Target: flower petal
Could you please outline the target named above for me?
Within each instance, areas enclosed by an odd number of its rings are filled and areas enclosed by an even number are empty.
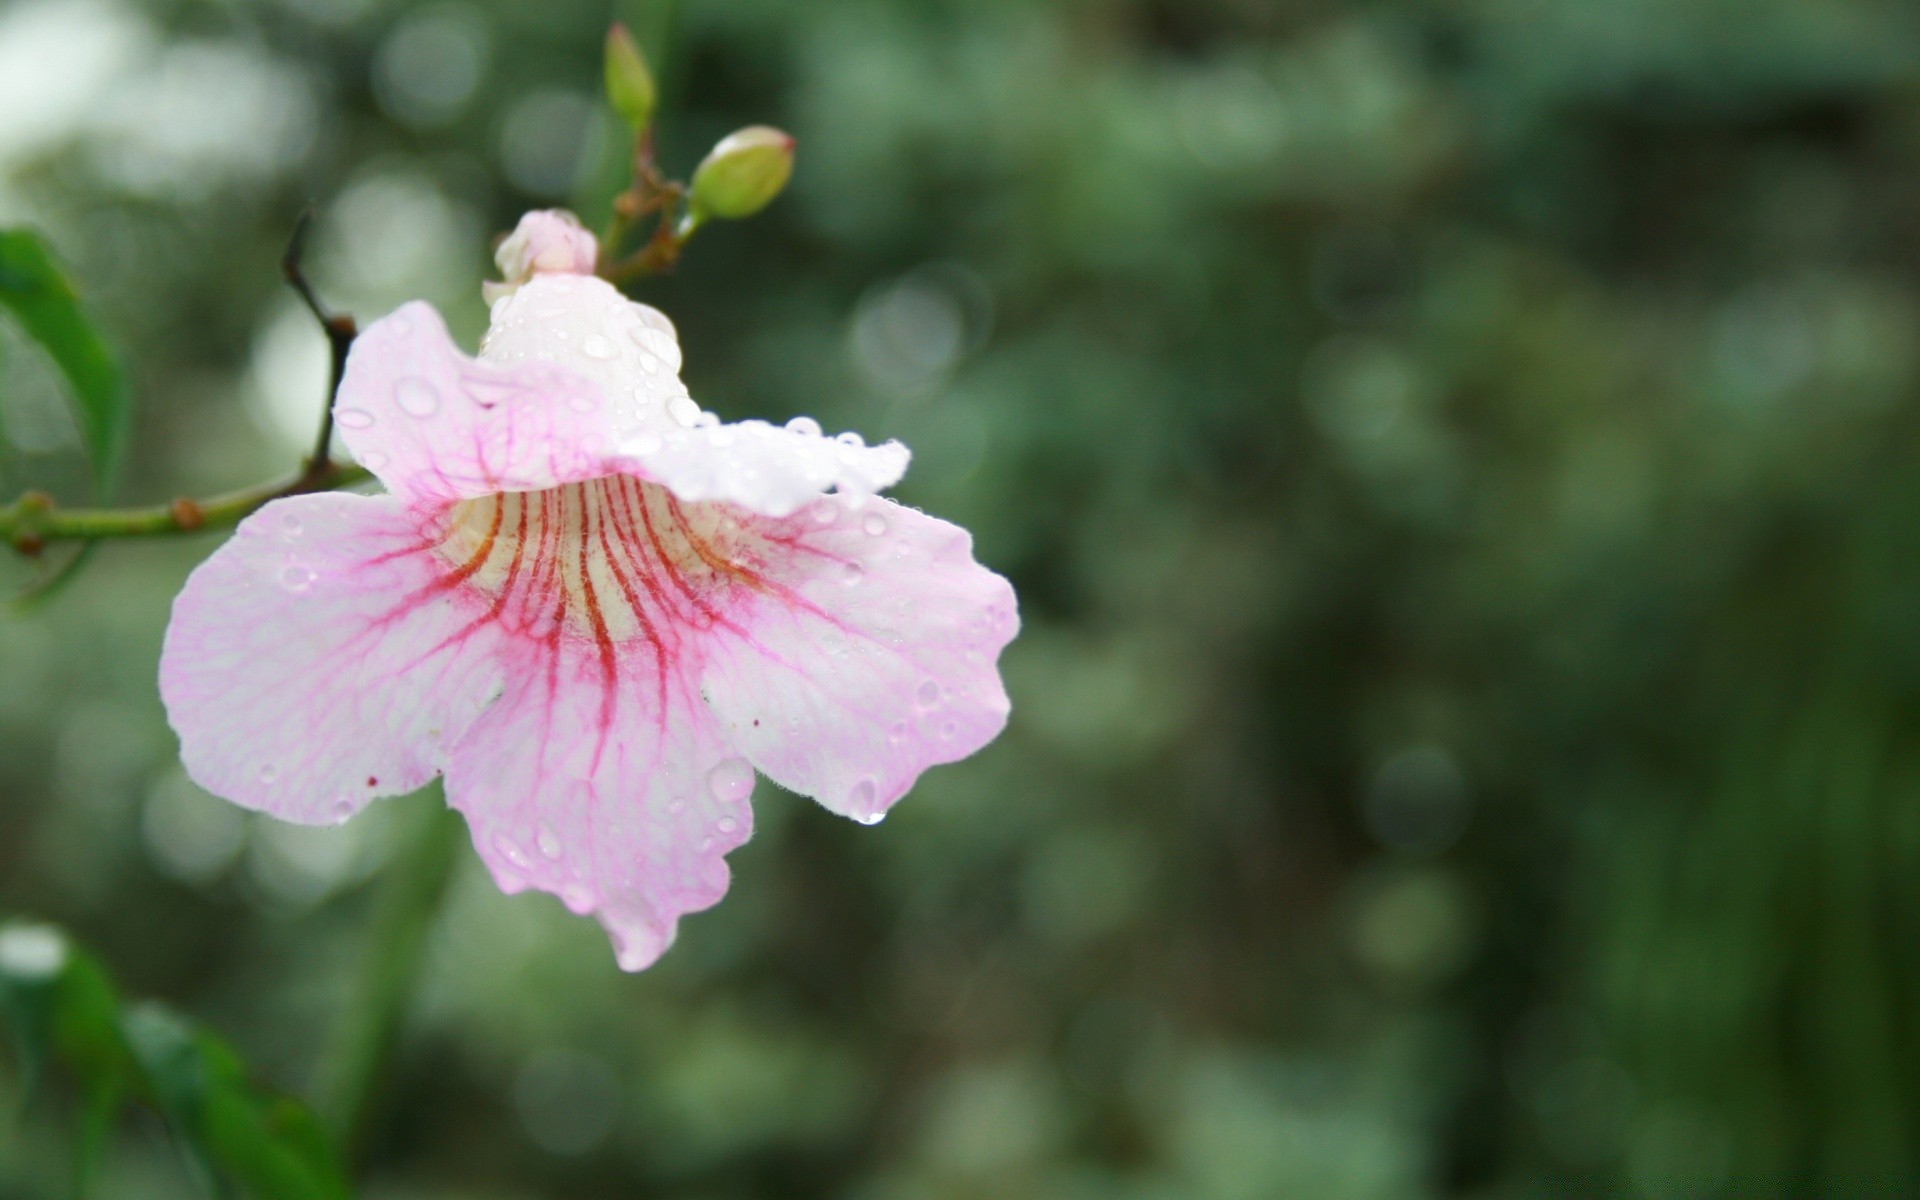
[[[737,423],[690,429],[643,430],[620,446],[635,473],[667,486],[684,501],[717,501],[737,505],[753,512],[776,517],[787,516],[832,487],[848,493],[871,494],[896,483],[905,471],[911,454],[898,440],[869,448],[854,434],[825,439],[811,422],[780,428],[755,419]]]
[[[559,364],[533,361],[504,366],[473,360],[458,350],[438,313],[426,303],[413,302],[371,325],[356,339],[335,405],[335,422],[346,445],[392,492],[407,499],[453,500],[512,490],[534,490],[605,473],[604,459],[613,442],[611,417],[598,385]]]
[[[968,756],[999,734],[1010,708],[996,665],[998,654],[1018,630],[1015,596],[1006,580],[974,562],[965,529],[884,500],[823,497],[806,511],[770,524],[763,536],[791,553],[758,566],[766,580],[758,599],[736,616],[735,631],[716,628],[701,686],[728,736],[756,767],[784,787],[814,796],[833,811],[868,821],[878,820],[928,766]]]
[[[176,601],[161,656],[160,690],[189,774],[201,786],[236,803],[302,824],[329,824],[344,820],[377,796],[413,791],[438,773],[444,753],[503,686],[491,625],[475,624],[466,595],[443,586],[447,565],[425,546],[415,520],[393,498],[324,493],[275,501],[244,521],[231,539],[194,571]]]
[[[477,849],[504,892],[533,887],[556,894],[576,913],[594,912],[608,930],[624,970],[645,969],[672,943],[680,915],[717,903],[730,882],[723,854],[745,841],[751,830],[752,768],[727,747],[718,724],[693,688],[660,652],[605,652],[588,640],[557,637],[548,643],[517,642],[508,691],[453,750],[445,781],[449,802],[467,816]]]

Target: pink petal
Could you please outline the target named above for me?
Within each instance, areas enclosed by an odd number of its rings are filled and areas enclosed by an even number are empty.
[[[190,777],[212,793],[296,823],[327,824],[344,820],[377,796],[410,792],[437,774],[445,752],[503,686],[492,627],[473,625],[473,598],[445,585],[450,565],[423,543],[417,520],[392,498],[324,493],[277,500],[243,522],[232,538],[192,573],[174,606],[161,657],[160,690]]]
[[[355,341],[335,406],[335,422],[349,450],[395,494],[409,500],[454,500],[510,490],[534,490],[605,473],[604,457],[612,442],[609,414],[599,387],[559,364],[536,362],[499,366],[470,359],[455,347],[440,316],[427,303],[413,302],[371,325]]]
[[[701,686],[729,739],[762,772],[789,789],[812,795],[831,810],[867,821],[878,820],[928,766],[966,757],[991,740],[1005,725],[1010,707],[995,662],[1019,627],[1014,595],[1007,581],[972,560],[970,535],[960,527],[887,501],[823,497],[800,514],[763,524],[769,552],[757,569],[764,578],[724,625],[713,630]]]
[[[668,487],[684,501],[719,501],[773,517],[788,515],[830,488],[869,495],[893,484],[904,474],[910,457],[907,448],[896,440],[870,448],[852,433],[827,440],[810,420],[780,428],[755,419],[738,423],[690,429],[643,430],[621,445],[633,472]]]
[[[335,421],[348,448],[395,493],[411,501],[471,498],[504,491],[532,491],[612,473],[620,466],[608,459],[615,447],[646,428],[682,428],[668,412],[698,413],[677,375],[680,354],[669,323],[657,311],[627,301],[602,280],[574,275],[542,275],[496,304],[484,353],[476,360],[457,348],[438,313],[422,302],[410,303],[370,326],[356,339],[335,406]]]
[[[668,655],[556,635],[545,643],[521,641],[514,651],[509,689],[454,748],[445,783],[450,803],[468,817],[477,849],[504,892],[533,887],[556,894],[576,913],[594,912],[612,936],[620,966],[631,971],[649,966],[672,943],[680,915],[711,906],[725,893],[730,876],[722,855],[746,840],[751,830],[752,768],[726,746],[719,725]]]

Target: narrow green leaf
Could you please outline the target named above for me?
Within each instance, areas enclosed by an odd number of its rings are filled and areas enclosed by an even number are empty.
[[[297,1102],[252,1087],[240,1057],[227,1045],[158,1005],[146,1004],[128,1014],[126,1031],[161,1107],[177,1137],[214,1180],[238,1182],[248,1194],[267,1200],[345,1200],[350,1195],[344,1174],[311,1113]]]
[[[85,314],[76,293],[39,233],[26,229],[0,230],[0,306],[10,313],[30,337],[46,350],[68,383],[82,435],[93,464],[97,486],[103,499],[113,488],[124,451],[131,414],[129,394],[120,362]]]
[[[49,1062],[59,1062],[77,1081],[83,1098],[79,1129],[75,1142],[74,1196],[83,1197],[110,1130],[133,1083],[133,1060],[121,1032],[118,999],[104,971],[56,928],[18,921],[0,927],[0,1014],[6,1017],[24,1058],[32,1089]]]
[[[111,980],[95,960],[52,926],[16,922],[0,924],[0,1013],[18,1041],[31,1081],[56,1063],[79,1085],[82,1102],[77,1138],[76,1195],[84,1195],[96,1159],[126,1101],[137,1100],[162,1114],[194,1177],[208,1195],[223,1198],[244,1194],[257,1200],[348,1200],[350,1193],[340,1160],[310,1109],[295,1100],[253,1086],[240,1057],[228,1045],[165,1006],[146,1002],[123,1010]]]

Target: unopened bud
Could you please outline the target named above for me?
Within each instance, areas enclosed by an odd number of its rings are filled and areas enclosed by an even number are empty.
[[[691,183],[691,202],[695,218],[738,219],[753,215],[772,201],[783,190],[793,171],[795,141],[789,134],[769,126],[752,126],[732,133],[718,143],[696,169]]]
[[[501,243],[496,252],[496,260],[504,282],[483,284],[483,293],[489,302],[508,294],[538,274],[590,274],[594,271],[597,253],[597,240],[570,211],[556,209],[532,211],[524,215],[514,231]]]
[[[637,42],[623,24],[614,23],[608,31],[605,56],[605,87],[608,100],[615,111],[636,133],[644,132],[652,120],[656,104],[657,90],[653,75]]]

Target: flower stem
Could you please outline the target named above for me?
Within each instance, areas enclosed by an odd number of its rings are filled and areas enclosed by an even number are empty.
[[[378,884],[374,911],[353,990],[343,1010],[330,1053],[324,1061],[319,1090],[320,1109],[333,1121],[343,1158],[351,1168],[361,1160],[380,1111],[399,1032],[421,970],[422,952],[456,862],[463,822],[446,804],[437,783],[401,804],[397,847]]]
[[[369,480],[372,475],[361,467],[329,460],[289,480],[262,485],[202,500],[180,498],[162,505],[111,509],[62,509],[44,492],[28,492],[9,505],[0,506],[0,537],[23,554],[35,555],[52,542],[178,534],[231,527],[271,500],[292,495],[343,488]]]

